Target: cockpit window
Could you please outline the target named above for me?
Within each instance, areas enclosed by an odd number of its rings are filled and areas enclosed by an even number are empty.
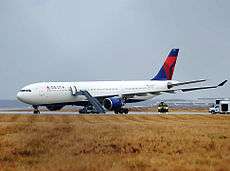
[[[31,90],[29,89],[24,89],[20,90],[20,92],[31,92]]]

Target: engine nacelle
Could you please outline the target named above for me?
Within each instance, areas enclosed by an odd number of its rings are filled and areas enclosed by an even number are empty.
[[[103,104],[105,108],[112,111],[113,110],[115,110],[120,108],[125,105],[124,104],[124,103],[123,99],[116,97],[111,97],[113,98],[108,98],[104,99]]]
[[[46,108],[50,111],[56,111],[60,110],[65,106],[63,105],[47,105]]]

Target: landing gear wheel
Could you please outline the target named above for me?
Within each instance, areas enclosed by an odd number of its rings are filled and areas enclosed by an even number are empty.
[[[40,114],[40,111],[39,110],[35,110],[34,109],[33,114]]]
[[[40,112],[38,108],[38,106],[33,106],[34,109],[33,114],[40,114]]]
[[[126,107],[124,110],[125,115],[126,114],[130,113],[129,112],[129,111]]]
[[[116,114],[120,113],[118,114],[128,114],[129,110],[126,108],[121,108],[118,110],[114,110],[114,113]]]

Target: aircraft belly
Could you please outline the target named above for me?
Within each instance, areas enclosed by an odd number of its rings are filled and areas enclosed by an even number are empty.
[[[74,96],[72,96],[72,95],[68,93],[64,94],[63,92],[63,94],[59,93],[48,93],[50,94],[46,94],[46,96],[38,96],[34,102],[34,104],[40,105],[47,104],[48,104],[65,103],[81,101],[85,101],[86,99],[86,97],[82,95]]]

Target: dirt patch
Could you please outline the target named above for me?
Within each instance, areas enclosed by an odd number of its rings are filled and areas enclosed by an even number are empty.
[[[28,115],[2,115],[0,118],[0,170],[107,170],[192,170],[230,170],[230,117],[217,115],[216,116],[202,115],[124,115],[126,116],[112,115],[107,116],[99,115],[76,116],[52,115],[42,115],[38,116]]]

